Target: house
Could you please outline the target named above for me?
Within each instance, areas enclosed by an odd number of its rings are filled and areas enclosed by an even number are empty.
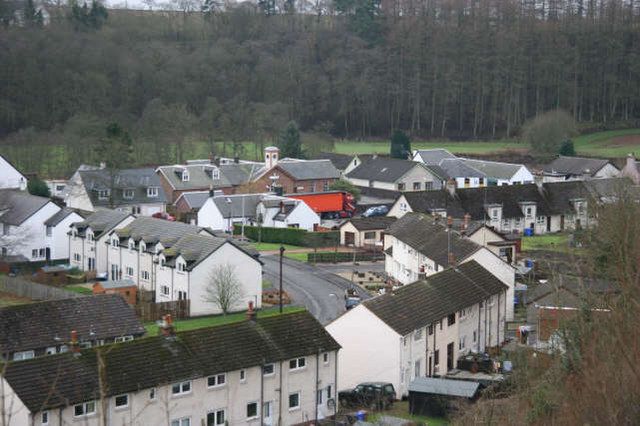
[[[314,160],[284,159],[279,159],[279,151],[277,147],[267,147],[265,150],[265,165],[264,169],[255,180],[257,186],[273,192],[286,194],[293,193],[318,192],[324,192],[329,191],[331,184],[338,180],[341,175],[339,170],[328,159]]]
[[[89,211],[95,211],[100,208],[109,208],[140,215],[149,216],[166,210],[167,198],[161,184],[160,180],[152,168],[127,169],[111,171],[104,168],[79,170],[73,175],[64,191],[66,206]]]
[[[352,218],[341,225],[339,229],[340,233],[340,244],[344,246],[349,246],[379,250],[383,250],[384,240],[384,234],[387,228],[397,220],[395,217],[385,216],[370,217]]]
[[[543,182],[551,182],[573,180],[581,180],[603,178],[611,178],[620,176],[620,170],[607,159],[602,159],[579,157],[559,156],[554,160],[545,166],[542,173],[543,177]]]
[[[198,212],[197,224],[211,229],[231,232],[234,224],[257,225],[268,227],[293,227],[313,231],[320,222],[320,217],[304,202],[300,200],[268,194],[239,194],[241,195],[217,196],[208,198]]]
[[[504,330],[507,286],[474,260],[445,270],[414,283],[401,287],[394,291],[365,301],[328,324],[325,328],[341,346],[338,363],[338,375],[340,379],[340,388],[350,388],[361,382],[374,381],[389,382],[393,384],[398,396],[407,396],[409,383],[415,378],[425,376],[439,376],[454,368],[459,357],[472,351],[483,352],[502,343],[505,338]]]
[[[432,166],[428,166],[414,161],[391,158],[373,157],[371,159],[361,164],[345,176],[348,181],[357,186],[364,187],[370,187],[395,191],[419,191],[439,189],[442,187],[442,182],[445,178],[441,176],[441,172]]]
[[[264,165],[257,163],[234,163],[217,165],[209,160],[191,160],[182,165],[159,166],[156,171],[167,196],[169,203],[176,203],[181,194],[192,192],[202,192],[212,190],[221,191],[225,194],[233,194],[239,186],[246,184],[254,180],[259,172],[264,169]]]
[[[335,415],[337,409],[336,396],[337,379],[336,359],[340,347],[308,312],[298,312],[175,333],[168,336],[156,336],[111,346],[106,350],[95,348],[8,364],[2,377],[7,405],[11,411],[13,421],[18,425],[43,424],[54,426],[77,423],[89,426],[98,426],[105,417],[110,425],[160,425],[179,426],[214,425],[289,425],[302,424]]]
[[[121,297],[130,305],[134,306],[137,302],[137,286],[131,279],[124,279],[126,280],[108,281],[100,281],[93,284],[92,289],[93,294],[115,294]]]
[[[66,235],[72,222],[83,219],[78,213],[69,209],[63,209],[47,198],[32,195],[27,192],[14,189],[0,189],[0,246],[2,256],[18,256],[28,261],[44,261],[70,258]]]
[[[486,177],[486,184],[499,186],[506,185],[519,185],[534,183],[534,177],[527,167],[521,164],[516,164],[484,160],[471,159],[465,158],[464,161],[466,165],[483,173]]]
[[[11,189],[26,190],[28,181],[27,177],[23,174],[7,159],[4,156],[0,155],[0,189]]]
[[[109,233],[114,229],[123,227],[135,219],[134,216],[128,213],[114,210],[99,210],[80,221],[71,224],[68,238],[70,262],[70,265],[80,270],[89,272],[88,276],[100,273],[106,276],[108,269],[108,249]]]
[[[385,272],[392,278],[402,284],[408,284],[424,278],[450,267],[471,261],[475,261],[488,270],[505,284],[508,303],[506,312],[508,321],[513,318],[513,308],[515,277],[515,270],[506,257],[500,257],[486,247],[477,244],[461,233],[445,225],[439,216],[428,216],[416,213],[406,214],[386,229],[384,246],[385,252]]]
[[[115,295],[100,295],[39,302],[5,307],[0,309],[0,322],[3,332],[0,336],[0,348],[2,359],[23,360],[69,351],[72,330],[75,331],[79,344],[82,348],[97,346],[120,341],[132,340],[141,336],[146,332],[133,310],[122,297]]]
[[[67,187],[68,181],[65,179],[46,179],[45,182],[49,190],[49,193],[52,198],[57,198],[64,199]]]
[[[343,177],[357,167],[364,161],[366,161],[373,156],[370,154],[340,154],[336,153],[322,152],[317,155],[314,159],[329,159],[337,170],[341,173],[341,177]]]
[[[455,182],[457,188],[474,188],[486,186],[488,181],[486,174],[470,166],[462,159],[455,158],[453,159],[443,159],[438,167],[442,170],[443,174],[449,182],[450,179]]]
[[[211,190],[205,191],[186,192],[182,193],[174,203],[176,215],[184,222],[196,224],[198,211],[200,210],[208,198],[212,196],[217,196],[224,195],[223,191],[219,190]]]
[[[426,149],[424,150],[415,150],[413,153],[412,160],[414,161],[423,163],[428,165],[432,165],[439,166],[443,159],[457,159],[457,157],[449,151],[445,149]]]
[[[515,265],[517,260],[516,255],[520,249],[520,245],[519,241],[520,237],[518,234],[512,234],[506,235],[480,222],[469,225],[464,235],[470,240],[477,244],[485,247],[496,255],[510,264]]]

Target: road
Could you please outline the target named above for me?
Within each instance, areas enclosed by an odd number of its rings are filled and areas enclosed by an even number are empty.
[[[283,288],[293,300],[293,305],[305,306],[310,313],[323,324],[326,324],[345,312],[344,299],[345,290],[353,286],[351,282],[334,274],[330,271],[284,257],[283,262]],[[279,255],[267,255],[260,258],[264,263],[264,278],[270,281],[276,288],[279,284]],[[371,297],[363,290],[356,286],[356,289],[363,299]]]

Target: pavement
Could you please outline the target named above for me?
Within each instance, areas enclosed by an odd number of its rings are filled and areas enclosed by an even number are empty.
[[[346,311],[344,298],[345,290],[349,288],[355,288],[363,300],[370,298],[369,294],[347,280],[332,273],[330,269],[321,268],[305,263],[296,261],[292,259],[283,258],[283,288],[293,300],[293,305],[303,306],[317,319],[324,325],[330,322]],[[264,262],[263,270],[264,278],[269,280],[277,288],[279,284],[279,256],[273,255],[264,255],[259,258]],[[349,265],[350,271],[354,265]]]

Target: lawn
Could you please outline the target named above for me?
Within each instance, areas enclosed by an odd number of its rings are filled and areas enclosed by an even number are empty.
[[[250,243],[256,250],[261,251],[278,251],[281,245],[285,247],[285,255],[287,250],[295,250],[306,249],[306,247],[275,243],[267,243],[263,242],[259,243]]]
[[[632,152],[638,152],[640,149],[640,129],[627,129],[598,132],[579,136],[573,139],[575,148],[578,154],[583,154],[592,156],[613,157],[623,157]]]
[[[309,253],[289,253],[285,252],[285,257],[298,261],[303,262],[307,262],[307,254]]]
[[[522,251],[538,250],[561,251],[568,249],[568,234],[549,234],[545,235],[539,235],[528,237],[522,237]]]
[[[399,401],[394,404],[392,408],[383,412],[371,414],[366,420],[376,425],[376,421],[382,416],[391,416],[406,419],[419,424],[425,424],[428,426],[442,426],[450,424],[445,418],[414,415],[409,414],[408,401]]]
[[[12,294],[8,293],[0,292],[0,308],[17,305],[30,303],[33,302],[29,299],[24,297],[16,296]]]
[[[510,140],[453,142],[446,140],[422,141],[413,141],[411,145],[412,149],[424,149],[445,148],[453,153],[464,154],[480,154],[513,150],[528,150],[527,146],[514,140]],[[388,154],[390,149],[390,143],[385,141],[367,142],[349,141],[335,142],[335,152],[345,154],[364,154],[369,153]]]
[[[243,321],[247,318],[245,312],[241,312],[225,315],[219,315],[202,317],[183,320],[177,320],[174,322],[177,331],[183,331],[238,322]],[[270,307],[272,308],[263,309],[258,311],[258,319],[278,315],[278,307]],[[147,332],[147,336],[154,336],[158,334],[158,325],[154,322],[145,323],[145,328]],[[305,308],[288,306],[283,309],[284,313],[300,312]]]
[[[77,293],[82,294],[91,294],[93,293],[92,289],[84,286],[76,285],[68,285],[63,287],[66,290]]]

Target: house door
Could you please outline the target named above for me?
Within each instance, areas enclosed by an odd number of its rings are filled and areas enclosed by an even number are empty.
[[[551,218],[552,217],[548,216],[546,218],[546,230],[547,232],[551,232]]]
[[[354,245],[355,239],[355,234],[352,232],[345,232],[345,245],[347,246]]]
[[[118,265],[114,264],[112,264],[111,267],[111,279],[112,281],[119,280],[120,278],[120,273]]]
[[[45,257],[47,262],[49,262],[51,259],[51,249],[48,247],[46,247],[45,252]]]
[[[454,368],[454,343],[452,342],[447,345],[447,371],[448,371]]]
[[[87,258],[87,266],[89,271],[95,270],[96,269],[95,258],[91,257]]]
[[[268,401],[263,404],[263,425],[268,426],[274,425],[273,424],[273,401]]]
[[[565,217],[566,216],[562,215],[560,217],[560,230],[563,231],[564,231],[565,227]]]
[[[432,363],[432,356],[429,356],[428,361],[428,376],[431,377],[433,376]]]

